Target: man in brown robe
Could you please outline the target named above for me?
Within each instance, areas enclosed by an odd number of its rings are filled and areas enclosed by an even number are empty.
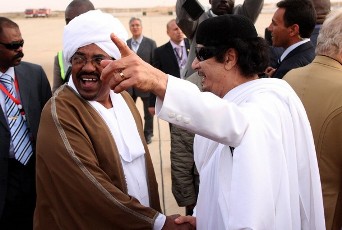
[[[115,94],[106,84],[102,84],[100,77],[102,71],[101,60],[117,59],[121,57],[119,50],[110,40],[110,33],[115,32],[121,40],[126,41],[127,33],[122,24],[115,18],[98,10],[94,10],[81,15],[72,20],[64,29],[63,42],[64,58],[72,64],[72,76],[67,85],[60,87],[44,108],[38,133],[37,148],[37,202],[34,219],[34,229],[183,229],[188,229],[189,225],[175,225],[174,220],[178,215],[166,216],[161,213],[157,183],[150,155],[144,137],[141,118],[133,101],[127,93]]]

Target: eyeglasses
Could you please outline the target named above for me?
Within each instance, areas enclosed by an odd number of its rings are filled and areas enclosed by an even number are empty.
[[[195,53],[197,58],[199,61],[203,61],[215,56],[215,55],[217,52],[217,48],[215,47],[196,47]]]
[[[115,60],[115,59],[111,57],[99,56],[95,56],[93,57],[89,60],[84,56],[83,55],[79,55],[75,54],[77,55],[72,56],[71,61],[72,65],[79,65],[83,67],[84,66],[88,63],[86,62],[90,61],[94,67],[101,67],[100,63],[101,63],[102,60]]]
[[[1,46],[2,45],[6,48],[10,50],[16,50],[20,48],[21,46],[22,48],[24,44],[24,40],[20,40],[22,41],[17,41],[9,43],[4,43],[0,42]]]

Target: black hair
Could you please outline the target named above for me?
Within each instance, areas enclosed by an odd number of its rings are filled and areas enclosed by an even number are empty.
[[[247,77],[251,77],[256,74],[260,74],[264,72],[268,65],[269,61],[269,56],[268,45],[265,39],[259,37],[254,38],[242,39],[239,38],[232,39],[223,47],[219,49],[215,56],[216,61],[223,63],[225,60],[225,54],[228,49],[232,48],[237,51],[238,57],[237,64],[240,70],[241,74]]]
[[[299,33],[302,38],[309,38],[311,35],[314,29],[316,22],[316,12],[313,4],[311,0],[283,0],[277,3],[277,8],[283,8],[285,9],[284,18],[284,23],[286,27],[288,27],[292,25],[297,24],[299,25]]]

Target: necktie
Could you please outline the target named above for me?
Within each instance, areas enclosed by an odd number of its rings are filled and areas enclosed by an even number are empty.
[[[6,111],[7,116],[13,144],[14,148],[15,159],[16,159],[20,162],[25,165],[33,153],[28,131],[24,118],[20,113],[18,106],[7,94],[5,99]],[[5,86],[9,93],[15,97],[15,93],[13,85],[13,80],[8,74],[3,74],[0,79],[0,82]]]
[[[178,60],[182,60],[183,52],[182,53],[182,48],[180,47],[175,47],[174,49]]]
[[[175,48],[174,46],[174,49],[177,59],[179,66],[179,68],[183,68],[184,64],[185,64],[185,60],[183,60],[183,50],[182,46],[180,47],[176,46]]]
[[[136,53],[139,47],[139,42],[135,40],[132,40],[132,44],[131,47],[132,45],[132,50]]]

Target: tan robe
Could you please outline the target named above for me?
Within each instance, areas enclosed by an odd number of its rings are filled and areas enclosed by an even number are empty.
[[[43,109],[38,135],[37,148],[37,177],[37,201],[34,219],[34,229],[102,229],[152,229],[155,220],[161,209],[159,200],[158,187],[150,155],[144,138],[140,115],[133,101],[127,93],[122,94],[134,117],[145,149],[146,173],[150,199],[150,207],[146,207],[140,204],[138,200],[128,195],[125,177],[118,151],[109,129],[100,115],[87,101],[83,99],[68,86],[61,87]]]

